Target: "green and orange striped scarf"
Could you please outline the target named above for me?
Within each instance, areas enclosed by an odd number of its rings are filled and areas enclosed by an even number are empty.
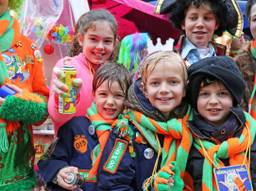
[[[236,137],[230,138],[222,143],[217,145],[211,142],[205,140],[195,139],[194,140],[193,144],[199,151],[204,157],[203,169],[202,186],[202,191],[217,191],[216,183],[214,178],[213,171],[213,166],[222,167],[225,165],[221,161],[221,159],[229,159],[230,165],[242,165],[244,162],[248,169],[250,169],[250,162],[246,155],[246,151],[251,152],[247,150],[249,146],[250,147],[254,140],[256,132],[256,121],[248,113],[244,112],[246,119],[246,123],[242,133],[240,137]]]
[[[97,104],[93,103],[87,112],[87,116],[90,120],[96,131],[96,134],[98,138],[99,144],[99,150],[97,151],[98,146],[96,149],[95,149],[93,154],[95,157],[92,168],[91,169],[89,173],[89,179],[95,177],[97,173],[99,166],[99,165],[103,150],[106,144],[109,137],[111,131],[115,124],[116,120],[105,120],[97,111],[96,105]]]
[[[161,152],[161,158],[160,167],[167,165],[173,161],[177,161],[176,162],[180,170],[182,179],[184,174],[187,160],[191,145],[192,145],[192,136],[187,127],[186,122],[188,118],[188,114],[182,119],[178,119],[174,118],[169,120],[166,122],[157,121],[144,115],[143,113],[136,111],[130,111],[124,116],[132,123],[133,123],[140,132],[157,153]],[[157,136],[157,134],[165,135],[164,136],[163,146],[160,145]],[[154,176],[156,172],[153,172],[152,177]],[[158,161],[155,162],[158,163]]]
[[[250,97],[249,104],[249,112],[255,120],[256,118],[256,99],[255,95],[256,91],[256,74],[254,74],[254,84],[252,92]],[[255,61],[256,63],[256,39],[254,40],[252,40],[251,43],[250,48],[251,54]]]

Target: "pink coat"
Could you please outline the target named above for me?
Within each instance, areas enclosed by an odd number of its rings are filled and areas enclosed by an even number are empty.
[[[83,84],[80,90],[79,94],[79,98],[76,107],[76,113],[72,114],[62,114],[58,112],[58,107],[57,96],[53,91],[52,89],[53,81],[56,77],[56,75],[54,72],[52,73],[50,91],[50,95],[48,103],[48,108],[49,114],[54,124],[55,128],[55,132],[56,134],[58,130],[60,126],[61,126],[73,117],[78,116],[83,116],[85,115],[93,100],[93,92],[92,87],[93,75],[85,59],[84,55],[81,52],[80,54],[74,57],[72,57],[71,61],[71,65],[75,67],[77,71],[77,78],[81,78],[83,82]],[[63,59],[61,59],[56,63],[55,67],[60,67],[60,69],[63,65]]]

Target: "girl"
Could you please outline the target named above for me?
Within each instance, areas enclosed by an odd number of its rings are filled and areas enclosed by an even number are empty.
[[[186,112],[186,108],[182,103],[182,99],[185,95],[185,90],[187,78],[186,68],[183,61],[180,56],[176,53],[168,51],[162,51],[146,56],[142,63],[141,74],[142,78],[135,81],[128,91],[128,105],[130,109],[122,118],[120,117],[115,128],[112,132],[103,152],[99,170],[97,190],[119,190],[137,190],[150,189],[149,187],[153,186],[153,182],[158,175],[158,171],[162,172],[169,173],[169,177],[175,173],[175,180],[174,190],[182,190],[183,186],[183,182],[180,177],[182,177],[185,169],[186,162],[192,139],[186,128],[181,121],[176,119],[182,117]],[[157,182],[155,188],[161,187],[162,182]],[[165,164],[168,164],[168,169],[161,169]]]
[[[58,128],[73,117],[76,116],[83,116],[91,104],[93,99],[92,86],[92,82],[93,76],[97,68],[108,60],[110,59],[115,47],[115,43],[117,36],[117,25],[114,16],[105,10],[93,10],[81,16],[76,25],[75,30],[76,35],[74,39],[72,53],[73,57],[61,59],[57,63],[52,76],[49,101],[48,106],[49,113],[55,125],[57,133]],[[64,76],[61,68],[65,65],[75,66],[77,73],[76,78],[73,82],[73,85],[76,86],[79,92],[76,102],[76,113],[67,115],[58,112],[58,96],[63,95],[68,91],[67,86],[59,80]]]
[[[97,71],[93,80],[94,104],[90,107],[86,116],[75,117],[63,125],[58,132],[58,139],[54,146],[49,151],[39,162],[39,172],[51,190],[74,190],[78,185],[70,184],[64,181],[68,178],[68,173],[72,173],[79,174],[85,183],[80,187],[84,190],[88,191],[90,190],[95,191],[96,174],[101,154],[110,131],[114,122],[122,111],[128,88],[130,84],[130,79],[128,71],[122,66],[115,63],[108,63],[101,66]],[[97,149],[99,149],[98,155],[95,160],[94,166],[89,175],[88,173],[92,166],[92,160],[91,156],[95,156]],[[100,145],[94,148],[99,141]],[[91,150],[95,149],[94,154]]]
[[[189,78],[188,91],[188,98],[193,110],[193,117],[189,122],[189,126],[194,138],[193,145],[190,151],[186,170],[189,176],[185,178],[188,190],[205,191],[226,190],[236,190],[243,191],[256,189],[256,168],[254,164],[256,160],[256,147],[255,138],[256,130],[255,128],[256,122],[248,113],[244,112],[240,104],[242,99],[245,87],[245,83],[239,70],[231,58],[223,56],[224,57],[214,57],[203,59],[191,66],[188,71]]]

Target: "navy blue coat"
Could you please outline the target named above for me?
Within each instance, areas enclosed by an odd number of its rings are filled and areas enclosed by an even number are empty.
[[[136,138],[136,135],[142,137],[142,136],[138,130],[131,122],[129,126],[134,133],[134,137],[132,137],[130,144],[125,140],[121,139],[115,129],[112,130],[110,137],[104,149],[98,173],[97,186],[97,191],[105,191],[109,190],[114,191],[142,191],[144,181],[152,175],[157,156],[157,153],[154,149],[148,142],[144,137],[144,141],[139,143]],[[141,112],[145,115],[149,117],[158,121],[166,121],[172,117],[178,117],[178,112],[180,116],[183,116],[185,112],[185,107],[182,107],[183,113],[181,113],[181,110],[176,110],[168,119],[163,116],[158,110],[151,105],[149,101],[142,92],[140,87],[141,83],[140,78],[129,88],[128,95],[128,99],[131,107]],[[109,162],[110,157],[116,141],[120,140],[125,141],[126,147],[115,172],[107,170],[106,166]],[[158,133],[159,140],[161,145],[163,145],[163,136]],[[157,169],[159,170],[161,159],[161,155],[157,164]],[[133,148],[136,156],[132,156],[131,148]]]
[[[47,184],[50,189],[54,191],[61,191],[65,190],[52,182],[59,170],[64,167],[69,166],[74,166],[79,168],[79,170],[83,170],[88,171],[92,167],[91,153],[93,149],[98,143],[96,134],[92,132],[89,134],[89,127],[92,123],[85,117],[75,117],[70,120],[59,129],[57,137],[57,141],[55,142],[44,156],[38,163],[39,169],[39,174]],[[90,183],[84,183],[81,188],[87,191],[95,191],[95,183],[94,182]]]

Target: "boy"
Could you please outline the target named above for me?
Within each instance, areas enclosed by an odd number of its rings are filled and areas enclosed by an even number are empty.
[[[187,96],[188,100],[192,107],[192,120],[189,121],[189,126],[194,138],[193,145],[190,152],[186,169],[189,175],[185,178],[187,190],[216,190],[218,186],[218,190],[255,190],[256,167],[253,165],[256,160],[256,144],[254,140],[256,132],[255,128],[256,122],[250,115],[242,110],[241,102],[245,87],[245,83],[237,66],[231,58],[225,56],[217,57],[205,58],[194,64],[188,69],[189,80]]]
[[[225,47],[222,45],[214,43],[212,41],[214,34],[221,36],[224,31],[227,30],[232,34],[235,35],[238,28],[238,23],[241,22],[241,15],[238,8],[236,10],[237,5],[235,1],[229,2],[230,1],[214,0],[216,1],[208,0],[180,0],[172,1],[167,0],[163,1],[159,1],[159,5],[157,7],[157,13],[170,13],[170,19],[175,26],[184,33],[180,38],[175,47],[180,53],[183,59],[187,61],[188,65],[192,64],[199,60],[203,58],[208,57],[219,55],[225,55]]]
[[[129,89],[128,94],[128,105],[130,109],[122,118],[120,117],[109,139],[103,152],[102,159],[99,170],[97,190],[119,190],[136,190],[141,191],[153,188],[154,179],[161,167],[172,162],[176,161],[176,163],[172,163],[171,167],[180,182],[175,181],[174,186],[177,191],[182,189],[184,184],[181,179],[184,173],[186,161],[192,140],[188,130],[178,118],[182,118],[186,112],[186,107],[182,104],[182,100],[185,95],[185,90],[187,79],[187,74],[185,65],[179,54],[169,51],[159,51],[146,56],[141,64],[141,79],[136,80]]]
[[[96,174],[98,167],[98,163],[95,161],[99,161],[101,156],[101,151],[105,146],[104,140],[108,140],[109,133],[112,128],[111,126],[117,118],[124,108],[124,103],[130,83],[130,77],[128,72],[124,66],[113,63],[108,63],[103,65],[97,70],[93,80],[94,99],[95,103],[90,107],[86,116],[73,118],[59,129],[57,142],[39,162],[39,172],[49,188],[54,191],[61,190],[72,190],[78,187],[78,185],[66,182],[68,178],[68,173],[79,174],[86,183],[82,182],[81,189],[88,191],[90,190],[95,191]],[[99,147],[100,151],[96,159],[92,159],[92,156],[95,156],[93,150],[95,149],[98,142],[100,143]],[[92,167],[92,161],[94,161],[93,172],[88,173]]]

